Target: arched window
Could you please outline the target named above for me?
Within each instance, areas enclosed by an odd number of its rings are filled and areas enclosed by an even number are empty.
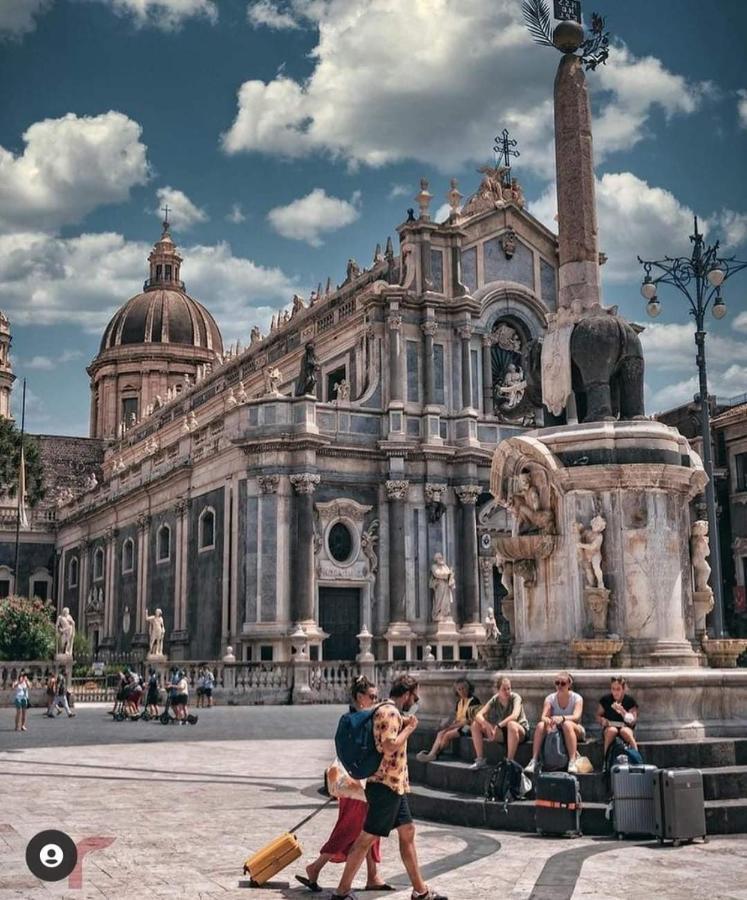
[[[13,572],[7,565],[2,565],[0,568],[0,600],[13,595],[14,591],[14,585],[15,581]]]
[[[78,577],[79,565],[77,556],[74,556],[70,558],[68,566],[68,585],[70,588],[74,588],[78,586]]]
[[[46,568],[40,567],[34,570],[29,580],[29,597],[45,601],[51,598],[53,580],[51,575]]]
[[[100,580],[103,578],[104,566],[104,550],[100,547],[94,551],[93,576],[94,580]]]
[[[122,573],[124,574],[133,572],[134,566],[134,544],[133,539],[129,538],[124,541],[122,548]]]
[[[170,558],[170,537],[171,533],[168,525],[164,524],[159,529],[157,535],[157,562],[167,562]]]
[[[207,506],[200,514],[198,524],[198,548],[200,551],[213,549],[215,545],[215,511],[211,508]]]

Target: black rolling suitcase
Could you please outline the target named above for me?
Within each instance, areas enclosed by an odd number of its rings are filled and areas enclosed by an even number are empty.
[[[702,773],[696,769],[663,769],[654,774],[655,833],[660,843],[670,839],[676,847],[683,841],[699,837],[707,841]]]
[[[536,829],[538,834],[576,836],[581,834],[580,820],[582,803],[578,779],[574,775],[563,772],[541,773],[536,780],[535,795]]]

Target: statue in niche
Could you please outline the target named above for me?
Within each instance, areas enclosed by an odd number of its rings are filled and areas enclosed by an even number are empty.
[[[495,564],[501,575],[501,583],[506,592],[502,599],[502,602],[513,602],[514,597],[513,582],[514,567],[512,562],[506,559],[499,554],[495,555]]]
[[[122,622],[122,629],[125,634],[128,634],[130,630],[131,620],[130,610],[128,605],[125,605],[123,613]]]
[[[527,385],[522,368],[516,364],[510,362],[503,379],[503,383],[496,386],[497,400],[501,411],[512,410],[519,406],[524,397]]]
[[[154,656],[163,656],[163,644],[165,633],[165,626],[161,609],[157,608],[154,615],[149,615],[146,608],[146,620],[148,628],[149,640],[149,655]]]
[[[378,540],[379,519],[374,519],[371,523],[367,531],[364,531],[361,536],[361,549],[368,561],[370,574],[375,575],[378,569],[378,557],[376,553],[376,544]]]
[[[279,388],[282,378],[280,370],[276,367],[267,366],[264,370],[264,387],[265,395],[270,396],[280,396]]]
[[[334,389],[337,401],[348,402],[350,398],[350,383],[345,379],[335,384]]]
[[[496,621],[494,610],[489,607],[485,621],[485,638],[487,643],[496,643],[500,638],[501,634]]]
[[[597,515],[592,519],[588,530],[581,523],[577,524],[579,536],[577,546],[582,563],[587,588],[605,590],[603,575],[601,567],[602,555],[603,534],[606,527],[606,521],[602,516]]]
[[[546,534],[551,533],[554,525],[554,516],[551,509],[542,509],[539,490],[532,482],[530,472],[524,471],[518,475],[517,482],[510,503],[510,507],[514,517],[513,530],[514,534],[538,532]]]
[[[59,649],[58,652],[62,655],[72,656],[76,629],[75,622],[68,607],[63,607],[61,615],[57,617],[56,628]]]
[[[694,588],[695,592],[712,592],[708,583],[711,572],[711,568],[707,560],[710,553],[708,530],[709,526],[707,520],[698,520],[691,526],[691,538],[690,542],[691,560],[693,572]]]
[[[433,558],[429,586],[433,593],[432,620],[435,622],[452,620],[453,593],[455,586],[454,571],[446,564],[443,554],[437,552]]]
[[[85,491],[94,491],[98,486],[98,480],[94,472],[91,472],[87,477],[85,483]]]
[[[315,395],[318,374],[320,367],[317,360],[313,343],[310,342],[306,344],[303,357],[302,356],[300,371],[296,387],[295,396],[300,397],[308,395]]]

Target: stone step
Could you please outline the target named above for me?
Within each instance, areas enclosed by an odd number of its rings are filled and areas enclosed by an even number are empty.
[[[429,763],[423,763],[411,757],[408,762],[411,781],[434,789],[450,791],[472,796],[483,797],[491,769],[471,770],[466,762],[445,760]],[[705,800],[730,800],[747,799],[747,766],[701,768],[704,785]],[[601,772],[596,772],[578,776],[583,802],[605,803],[609,798],[608,778]]]
[[[419,785],[415,785],[409,797],[410,807],[416,817],[447,824],[504,831],[535,832],[535,810],[533,801],[517,801],[510,804],[505,813],[502,804],[488,803],[474,796]],[[747,832],[747,799],[708,800],[705,804],[707,834],[733,834]],[[581,815],[581,830],[586,835],[610,835],[612,831],[611,822],[605,817],[606,803],[585,803]]]
[[[640,747],[646,763],[660,767],[682,767],[705,768],[747,765],[747,738],[705,738],[698,741],[669,741],[641,742]],[[451,742],[450,748],[439,759],[458,759],[468,762],[474,761],[475,755],[471,737],[462,737]],[[588,757],[595,769],[601,770],[603,763],[602,741],[593,735],[590,740],[579,745],[579,752]],[[408,751],[415,752],[422,749],[430,749],[436,731],[418,729],[408,741]],[[492,742],[486,744],[486,758],[491,765],[497,764],[504,756],[503,744]],[[516,759],[520,764],[525,765],[531,757],[531,745],[527,741],[518,748]]]

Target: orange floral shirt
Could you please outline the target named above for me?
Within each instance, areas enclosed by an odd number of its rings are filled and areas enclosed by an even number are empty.
[[[376,749],[384,754],[378,770],[366,780],[370,782],[378,782],[383,784],[394,792],[401,795],[410,792],[407,758],[407,742],[392,753],[388,754],[384,752],[383,745],[385,741],[396,739],[403,727],[402,717],[396,706],[391,703],[385,703],[376,710],[373,719],[373,732]]]

